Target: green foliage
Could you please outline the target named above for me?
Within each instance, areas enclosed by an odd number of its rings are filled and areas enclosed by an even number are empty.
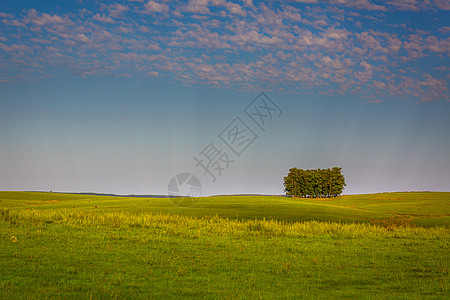
[[[305,170],[296,168],[291,168],[288,174],[284,179],[285,192],[288,196],[301,197],[311,197],[315,198],[320,197],[335,197],[341,194],[346,185],[344,177],[341,172],[343,168],[337,167],[325,169],[315,169],[311,170],[309,169]]]

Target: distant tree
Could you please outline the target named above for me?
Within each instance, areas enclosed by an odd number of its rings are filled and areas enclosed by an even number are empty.
[[[338,167],[332,167],[334,168],[322,169],[309,169],[305,170],[292,167],[286,177],[284,177],[284,183],[286,195],[298,197],[335,197],[341,194],[346,185],[344,176],[342,174],[342,168]]]
[[[295,168],[291,168],[289,171],[288,175],[284,178],[284,183],[286,195],[290,196],[294,196],[300,194],[301,194],[299,186],[300,182],[301,182],[298,177],[299,175],[298,173],[299,169]]]
[[[334,195],[335,196],[342,194],[343,190],[346,186],[345,179],[342,173],[342,168],[338,167],[333,167],[331,170],[331,174],[332,178],[331,183],[332,184],[330,190],[330,196]]]

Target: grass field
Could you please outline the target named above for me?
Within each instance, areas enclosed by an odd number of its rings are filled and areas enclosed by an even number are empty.
[[[94,196],[48,193],[0,192],[0,298],[180,298],[320,298],[421,299],[425,298],[442,299],[449,298],[449,281],[450,193],[397,193],[343,196],[335,199],[299,199],[264,196],[201,197],[194,206],[185,208],[172,205],[169,199],[158,199]]]

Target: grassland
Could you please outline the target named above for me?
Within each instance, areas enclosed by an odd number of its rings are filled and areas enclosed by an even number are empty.
[[[347,195],[336,198],[322,198],[318,199],[278,197],[274,196],[225,196],[197,198],[194,207],[181,207],[173,205],[170,199],[164,198],[139,198],[51,193],[23,192],[0,192],[0,207],[19,209],[54,210],[103,213],[110,212],[122,212],[160,214],[173,214],[198,217],[209,216],[217,216],[235,219],[276,219],[282,221],[320,221],[355,222],[361,223],[380,220],[393,219],[402,219],[410,221],[414,224],[426,226],[448,226],[450,222],[450,192],[425,192],[391,193],[356,195]]]
[[[449,297],[449,215],[450,193],[400,193],[344,196],[334,199],[295,199],[279,197],[247,196],[199,198],[195,206],[187,208],[173,206],[169,199],[130,198],[43,193],[0,192],[0,298],[215,298],[323,298],[382,298],[443,299]]]

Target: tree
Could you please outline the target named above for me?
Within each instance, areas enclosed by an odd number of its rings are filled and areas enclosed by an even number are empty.
[[[309,169],[305,170],[296,168],[290,168],[288,175],[284,179],[284,183],[286,195],[297,197],[335,197],[341,194],[345,186],[346,186],[345,179],[342,173],[342,168],[338,167],[332,167],[334,168],[322,169]]]

